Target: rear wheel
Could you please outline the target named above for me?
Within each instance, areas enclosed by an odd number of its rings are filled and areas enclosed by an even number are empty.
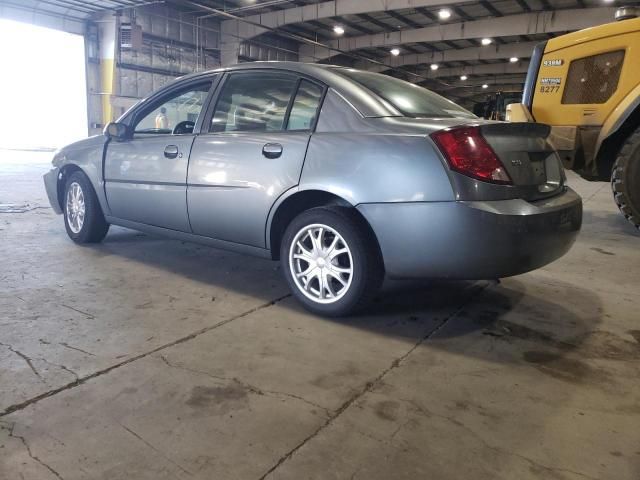
[[[328,316],[344,316],[363,308],[374,296],[380,287],[384,274],[382,264],[375,241],[372,234],[362,220],[353,212],[347,208],[339,207],[320,207],[303,212],[290,223],[285,232],[281,248],[281,259],[284,274],[293,293],[306,308],[315,313]]]
[[[640,229],[640,127],[630,136],[624,144],[615,162],[612,173],[611,182],[614,198],[620,210],[623,214],[635,227]]]
[[[109,226],[105,219],[94,190],[90,181],[84,173],[79,170],[70,175],[65,184],[64,205],[64,218],[67,234],[75,243],[98,243],[106,236]]]

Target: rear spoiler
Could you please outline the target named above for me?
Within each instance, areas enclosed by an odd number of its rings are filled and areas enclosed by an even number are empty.
[[[524,87],[522,103],[527,106],[530,112],[532,112],[533,98],[535,91],[535,87],[545,48],[548,42],[544,41],[544,42],[537,44],[534,48],[528,69]]]

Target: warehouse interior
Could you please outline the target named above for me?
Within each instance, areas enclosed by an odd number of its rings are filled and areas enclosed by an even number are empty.
[[[614,0],[516,0],[444,2],[433,0],[0,0],[0,104],[0,349],[0,479],[379,479],[640,479],[640,273],[640,232],[619,213],[608,181],[590,180],[567,169],[568,184],[583,198],[583,227],[573,248],[558,261],[520,276],[477,281],[387,280],[371,306],[353,317],[327,318],[311,314],[293,299],[276,262],[113,226],[103,243],[78,247],[65,236],[62,218],[51,209],[42,180],[57,149],[86,136],[99,135],[133,106],[180,76],[249,62],[277,61],[331,64],[390,75],[433,91],[482,117],[504,121],[507,103],[520,103],[535,45],[562,35],[614,21],[620,7],[640,9],[640,3]]]

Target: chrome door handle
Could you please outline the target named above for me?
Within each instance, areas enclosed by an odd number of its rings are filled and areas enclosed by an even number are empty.
[[[273,159],[280,157],[283,151],[282,145],[277,143],[268,143],[263,146],[262,153],[266,158]]]
[[[168,145],[167,147],[166,145],[164,152],[164,156],[169,159],[173,159],[179,156],[179,148],[175,145]]]

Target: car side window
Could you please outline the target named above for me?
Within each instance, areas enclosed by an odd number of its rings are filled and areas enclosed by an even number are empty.
[[[281,73],[262,73],[232,74],[225,83],[216,105],[209,132],[270,132],[283,130],[288,106],[297,84],[297,76]]]
[[[134,126],[134,134],[191,134],[204,105],[213,81],[208,81],[190,86],[186,89],[176,92],[168,98],[164,98]]]
[[[301,80],[300,84],[295,97],[290,113],[287,128],[287,130],[309,130],[313,128],[315,122],[323,91],[323,88],[318,85],[306,80]]]

